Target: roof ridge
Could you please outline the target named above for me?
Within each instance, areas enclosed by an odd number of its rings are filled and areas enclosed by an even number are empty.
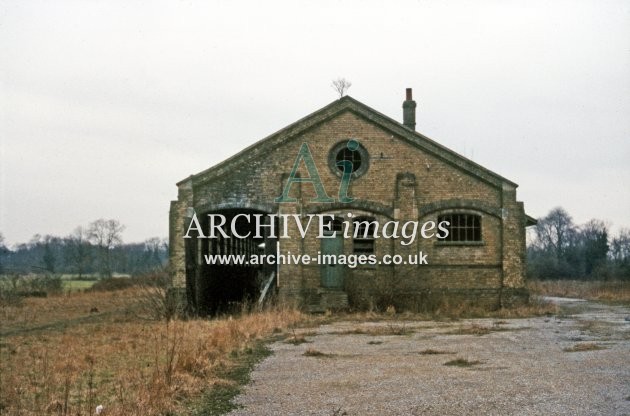
[[[213,172],[220,176],[224,169],[234,163],[238,163],[243,156],[249,154],[254,157],[271,146],[278,145],[301,132],[329,119],[344,111],[348,110],[375,123],[381,127],[394,133],[405,139],[414,145],[453,165],[497,186],[504,182],[514,186],[518,185],[502,176],[486,168],[430,138],[405,126],[401,123],[355,99],[347,95],[332,102],[308,115],[257,141],[230,157],[196,174],[189,176],[176,184],[179,185],[190,180],[199,180],[205,182]]]

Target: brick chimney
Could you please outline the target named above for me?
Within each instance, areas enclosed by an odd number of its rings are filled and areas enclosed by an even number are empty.
[[[402,108],[403,106],[403,125],[410,129],[415,130],[416,122],[416,102],[412,98],[412,89],[407,87],[406,92],[406,99],[403,103]]]

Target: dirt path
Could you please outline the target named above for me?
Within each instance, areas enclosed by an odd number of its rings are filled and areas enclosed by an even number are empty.
[[[630,309],[589,302],[566,301],[570,315],[498,321],[491,319],[468,320],[455,322],[395,322],[365,323],[343,322],[322,326],[307,334],[308,343],[297,345],[280,342],[271,345],[274,354],[258,365],[252,374],[252,381],[235,401],[243,407],[230,415],[444,415],[448,414],[533,415],[630,415]],[[314,356],[303,355],[309,350]],[[444,365],[452,360],[456,365]]]
[[[88,315],[70,319],[60,320],[49,323],[22,328],[17,328],[4,330],[0,327],[0,338],[8,337],[18,335],[24,335],[49,331],[61,331],[67,328],[85,324],[101,322],[101,321],[114,315],[113,311],[103,313],[95,313]]]

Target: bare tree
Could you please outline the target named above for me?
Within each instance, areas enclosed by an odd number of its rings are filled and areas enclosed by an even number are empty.
[[[612,265],[614,276],[615,278],[630,281],[630,228],[622,228],[617,236],[612,239],[610,248]]]
[[[539,219],[535,230],[537,243],[543,251],[555,253],[554,254],[557,259],[562,258],[566,249],[573,244],[577,234],[577,230],[570,215],[562,207],[556,207],[546,217]]]
[[[58,255],[61,250],[62,243],[61,238],[50,235],[45,235],[40,243],[43,247],[42,261],[45,270],[49,273],[54,274],[56,270],[57,265],[59,261]]]
[[[611,256],[613,260],[617,262],[621,262],[630,260],[630,228],[622,228],[619,232],[618,236],[613,238],[611,244]]]
[[[580,232],[580,241],[583,252],[583,260],[585,264],[585,271],[586,275],[592,275],[596,272],[598,268],[604,267],[606,262],[609,250],[608,237],[608,225],[603,221],[592,219],[581,227]]]
[[[352,86],[352,83],[344,78],[339,78],[337,79],[332,81],[331,87],[339,94],[339,98],[343,97],[346,93],[348,89]]]
[[[89,227],[89,240],[98,248],[99,258],[99,267],[102,276],[112,277],[112,252],[114,248],[122,243],[122,232],[125,227],[117,220],[109,219],[111,220],[100,219],[91,223]]]
[[[86,271],[89,267],[92,260],[91,246],[89,241],[90,237],[88,230],[81,226],[78,226],[71,235],[66,238],[67,245],[66,256],[66,261],[73,266],[72,267],[77,274],[78,272],[78,278],[81,279]]]

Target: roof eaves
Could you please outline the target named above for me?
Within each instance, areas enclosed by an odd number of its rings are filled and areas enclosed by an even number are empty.
[[[538,220],[526,214],[525,216],[526,218],[526,227],[533,226],[538,224]]]

